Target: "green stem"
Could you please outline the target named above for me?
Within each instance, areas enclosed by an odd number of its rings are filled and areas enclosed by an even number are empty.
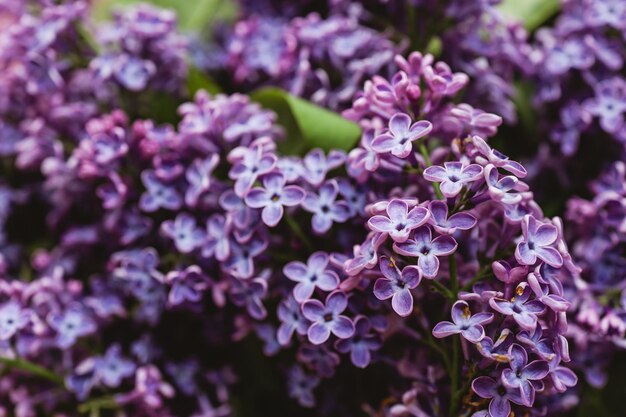
[[[457,274],[457,267],[455,254],[453,253],[448,257],[449,263],[449,271],[451,283],[451,289],[455,299],[458,295],[459,291],[459,284]]]
[[[445,369],[449,372],[451,372],[450,363],[450,359],[446,350],[445,350],[440,346],[437,343],[434,339],[432,335],[432,333],[427,331],[427,344],[436,351],[440,354],[444,362]]]
[[[120,407],[113,396],[106,396],[104,397],[96,398],[86,401],[78,406],[79,413],[85,413],[89,412],[91,416],[98,416],[101,409],[116,409]]]
[[[460,365],[459,338],[458,336],[454,336],[453,340],[452,353],[452,369],[450,370],[451,380],[451,404],[449,413],[450,417],[456,417],[459,406],[459,394],[460,392],[458,388],[459,384]]]
[[[459,390],[460,364],[459,344],[460,342],[459,337],[455,336],[453,340],[452,353],[452,363],[450,372],[451,378],[451,399],[450,416],[452,417],[456,416],[457,411],[459,407]],[[449,265],[449,271],[452,291],[455,301],[458,296],[459,290],[459,284],[458,280],[456,258],[454,253],[448,257]]]
[[[311,243],[307,237],[304,233],[299,224],[289,215],[287,214],[284,216],[288,225],[297,237],[302,241],[309,251],[313,251],[313,247]]]
[[[48,380],[60,386],[64,387],[64,379],[60,376],[49,370],[27,360],[20,358],[16,358],[12,359],[3,357],[0,357],[0,363],[2,363],[8,367],[25,371],[32,374]]]
[[[451,300],[455,300],[455,295],[446,287],[434,279],[430,281],[431,285],[439,292],[447,298]]]
[[[420,152],[423,157],[427,167],[431,166],[432,164],[431,160],[430,159],[429,153],[426,147],[423,142],[419,142],[419,148]],[[439,184],[434,182],[430,184],[432,184],[435,194],[439,200],[444,200],[444,198],[441,192]]]

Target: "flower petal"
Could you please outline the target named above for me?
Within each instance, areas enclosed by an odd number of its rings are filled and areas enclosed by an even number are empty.
[[[391,220],[385,216],[379,215],[375,215],[368,220],[368,225],[371,230],[379,232],[388,233],[395,230],[395,227]]]
[[[326,309],[334,314],[338,314],[344,311],[348,305],[348,301],[346,295],[341,291],[334,291],[327,297],[326,302]]]
[[[549,247],[536,248],[535,252],[538,257],[549,265],[556,268],[560,268],[563,264],[563,259],[561,255],[555,248]]]
[[[493,417],[509,417],[511,410],[511,406],[509,401],[505,397],[499,396],[495,396],[491,401],[489,405],[489,414]]]
[[[492,378],[486,376],[482,376],[475,379],[472,383],[472,389],[479,397],[487,399],[489,398],[493,398],[496,392],[497,384]]]
[[[422,255],[419,257],[418,264],[422,271],[425,277],[432,278],[436,276],[438,272],[439,268],[439,259],[434,255],[431,254],[427,255]]]
[[[300,303],[301,303],[309,299],[313,293],[315,288],[315,284],[308,282],[300,282],[294,287],[293,292],[294,298]]]
[[[341,339],[346,339],[350,337],[354,334],[355,330],[353,322],[348,318],[344,316],[338,316],[333,321],[331,325],[331,330],[334,335]]]
[[[395,290],[390,280],[383,278],[378,278],[375,283],[373,292],[376,298],[380,300],[385,300],[392,297],[395,292]]]
[[[410,116],[404,113],[395,113],[391,118],[389,122],[389,129],[394,136],[406,136],[409,131],[409,128],[411,124],[411,120]]]
[[[298,186],[288,186],[283,189],[279,200],[281,204],[291,207],[300,204],[304,200],[305,196],[305,191]]]
[[[387,153],[392,151],[398,145],[398,141],[392,135],[388,134],[382,134],[375,137],[371,143],[371,147],[375,152],[380,153]]]
[[[433,328],[432,333],[434,337],[439,338],[443,338],[451,335],[460,333],[461,332],[460,328],[456,325],[450,322],[446,321],[438,322],[437,325]]]
[[[352,362],[356,367],[363,368],[367,367],[371,360],[371,354],[368,348],[362,344],[358,344],[353,346],[350,357]]]
[[[308,273],[308,269],[306,265],[301,262],[297,261],[292,261],[283,267],[283,271],[284,275],[291,280],[298,282],[303,281],[306,277]]]
[[[432,246],[431,253],[438,256],[443,256],[452,254],[456,249],[458,245],[455,239],[448,235],[442,235],[435,238],[432,242]]]
[[[302,312],[305,318],[312,321],[316,321],[322,319],[325,313],[325,309],[323,304],[318,300],[308,300],[302,304]]]
[[[435,165],[426,168],[423,173],[424,178],[428,181],[435,182],[441,182],[447,179],[447,174],[446,169],[440,166]]]
[[[473,325],[464,330],[461,331],[461,335],[467,340],[472,343],[477,343],[485,337],[485,333],[483,327],[480,325]]]
[[[392,298],[392,306],[393,310],[401,316],[406,316],[410,314],[413,309],[413,298],[409,290],[405,288],[395,293]]]
[[[523,373],[526,378],[530,380],[541,380],[547,376],[550,370],[549,366],[547,362],[542,360],[535,360],[524,367]]]
[[[263,221],[267,226],[272,227],[276,226],[280,221],[283,215],[284,211],[282,204],[270,203],[263,208],[261,217]]]
[[[311,343],[318,345],[324,343],[330,336],[330,329],[325,325],[318,323],[313,323],[309,328],[307,332],[308,337]]]

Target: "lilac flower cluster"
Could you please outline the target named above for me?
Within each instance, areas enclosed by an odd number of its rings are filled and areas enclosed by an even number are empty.
[[[180,94],[187,70],[185,62],[186,42],[184,38],[175,32],[176,16],[174,12],[168,10],[155,8],[146,4],[141,4],[131,10],[117,13],[113,21],[98,34],[98,39],[102,46],[103,52],[89,64],[94,74],[96,82],[102,85],[105,90],[117,87],[133,92],[148,90]]]
[[[391,184],[398,186],[390,196],[381,195],[367,207],[369,236],[344,266],[357,288],[367,289],[367,277],[376,278],[372,293],[380,300],[391,299],[391,308],[402,317],[414,312],[415,296],[421,309],[432,296],[420,287],[428,286],[440,292],[452,303],[452,321],[433,322],[429,314],[417,312],[422,333],[415,338],[424,342],[431,332],[437,339],[459,334],[465,365],[443,353],[441,366],[451,377],[448,395],[454,400],[467,393],[460,392],[456,372],[472,380],[474,394],[490,400],[488,411],[476,411],[475,415],[508,416],[512,410],[533,410],[540,404],[561,405],[553,398],[576,383],[576,375],[560,363],[569,361],[568,345],[564,335],[567,324],[565,313],[570,304],[564,297],[561,281],[577,271],[571,260],[559,228],[560,220],[545,219],[522,178],[527,174],[521,165],[489,147],[477,133],[492,135],[501,121],[497,116],[452,103],[446,97],[455,94],[468,79],[452,72],[442,63],[432,63],[432,57],[413,53],[407,61],[398,59],[398,66],[405,69],[394,75],[391,83],[381,78],[373,80],[345,114],[363,125],[365,131],[361,145],[348,156],[349,172],[356,178],[383,191]],[[443,399],[432,396],[432,392],[412,391],[405,396],[410,402],[392,408],[392,415],[432,413]],[[418,126],[425,126],[430,134],[425,144]],[[406,150],[405,143],[420,143],[415,148]],[[456,335],[448,352],[453,352],[458,341]],[[427,149],[437,141],[441,144],[432,151]],[[421,91],[421,84],[430,87]]]
[[[560,146],[561,153],[570,156],[576,152],[582,135],[600,136],[602,131],[623,148],[626,138],[624,121],[626,80],[624,76],[624,53],[626,49],[625,24],[626,9],[620,0],[578,0],[563,2],[562,12],[553,27],[539,30],[537,36],[541,56],[538,60],[536,74],[538,81],[537,101],[544,104],[546,108],[555,109],[559,112],[554,118],[558,122],[550,124],[550,138]]]
[[[397,46],[383,34],[361,24],[357,16],[337,12],[324,19],[316,12],[289,20],[281,16],[251,15],[236,22],[232,30],[232,36],[228,37],[221,53],[217,54],[223,61],[223,68],[230,73],[234,82],[247,88],[265,85],[279,86],[295,95],[307,97],[313,101],[333,109],[346,107],[364,80],[376,74],[386,72],[394,55],[402,49],[402,45]],[[212,67],[216,63],[207,63]]]
[[[296,95],[301,95],[331,108],[342,109],[348,105],[362,82],[373,75],[390,75],[395,69],[390,59],[409,45],[414,49],[423,50],[427,48],[437,51],[456,70],[462,71],[474,79],[465,92],[466,100],[489,111],[498,111],[507,122],[514,123],[517,119],[514,101],[515,90],[511,84],[517,72],[529,76],[535,69],[533,62],[537,57],[521,24],[507,20],[496,7],[498,0],[471,2],[457,0],[444,3],[433,1],[355,1],[332,0],[327,3],[331,14],[324,18],[317,13],[305,14],[311,6],[305,2],[241,2],[245,17],[236,24],[224,47],[211,51],[211,55],[231,72],[236,83],[251,86],[278,85]],[[216,64],[200,57],[203,66],[215,70]],[[385,21],[389,26],[382,32],[373,30]],[[286,22],[284,16],[300,16]]]
[[[85,2],[77,0],[55,5],[46,3],[19,11],[8,20],[7,26],[0,34],[0,42],[3,46],[0,56],[2,75],[0,79],[0,131],[3,137],[0,147],[0,156],[16,155],[19,167],[37,171],[46,158],[61,156],[66,140],[74,144],[86,135],[85,126],[88,120],[97,115],[101,108],[112,108],[131,99],[135,112],[145,103],[119,90],[118,86],[133,94],[146,89],[179,92],[186,75],[185,44],[180,36],[175,33],[175,16],[170,12],[143,5],[117,16],[116,25],[104,31],[98,44],[84,34],[86,29],[81,25],[87,16],[88,8]]]
[[[568,281],[565,289],[572,304],[569,314],[573,323],[567,335],[575,342],[576,364],[584,374],[589,384],[600,389],[608,382],[605,369],[614,351],[626,348],[625,340],[626,330],[623,287],[626,264],[623,257],[624,249],[624,230],[626,210],[623,198],[626,192],[625,167],[621,160],[612,164],[591,186],[594,195],[591,200],[575,197],[569,200],[567,210],[567,217],[572,247],[572,255],[582,270]],[[591,361],[587,359],[592,355],[603,359]]]

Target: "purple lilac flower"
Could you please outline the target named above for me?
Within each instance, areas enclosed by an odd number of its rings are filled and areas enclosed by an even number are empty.
[[[226,217],[220,214],[213,214],[207,221],[207,237],[206,241],[202,247],[202,256],[207,257],[213,256],[219,261],[224,261],[230,257],[230,234],[232,226],[231,216],[227,215]]]
[[[308,330],[309,324],[302,314],[300,305],[293,296],[289,296],[278,305],[277,315],[281,323],[277,333],[277,340],[282,345],[288,345],[293,335],[294,331],[301,335],[306,335]]]
[[[170,220],[163,222],[161,226],[161,230],[164,235],[174,240],[175,245],[179,252],[184,253],[190,253],[203,244],[205,239],[204,231],[196,226],[196,220],[190,215],[186,213],[180,213],[174,221]]]
[[[260,175],[266,174],[273,170],[277,161],[276,156],[272,154],[264,153],[261,146],[245,150],[241,158],[234,163],[228,175],[231,179],[236,180],[234,189],[236,194],[240,197],[244,197],[249,190]]]
[[[302,162],[299,158],[295,157],[279,157],[276,167],[282,173],[286,180],[286,181],[290,183],[295,182],[302,177],[305,171]]]
[[[360,146],[350,151],[348,158],[348,170],[351,176],[356,179],[361,183],[366,181],[368,176],[368,172],[373,172],[377,170],[382,161],[382,155],[376,152],[372,147],[372,143],[375,137],[374,130],[372,129],[367,129],[362,136],[359,143]]]
[[[360,273],[365,268],[370,269],[378,264],[378,254],[377,252],[378,248],[382,243],[384,239],[384,234],[380,233],[369,234],[367,239],[362,244],[355,247],[354,253],[354,257],[345,263],[344,268],[349,276],[353,276]]]
[[[514,340],[513,332],[506,328],[501,331],[500,336],[494,341],[489,336],[485,336],[476,346],[481,355],[485,357],[499,362],[508,363],[510,360],[509,353],[509,349]]]
[[[168,398],[173,397],[175,392],[173,387],[162,379],[161,372],[153,365],[146,365],[137,369],[135,381],[135,388],[131,399],[137,398],[144,402],[149,406],[153,408],[160,408],[163,403],[163,398]]]
[[[368,220],[368,226],[374,231],[388,234],[396,242],[405,242],[409,237],[411,231],[419,227],[428,221],[430,217],[430,213],[426,208],[417,206],[413,208],[409,211],[407,203],[399,199],[394,199],[389,202],[386,209],[387,216],[381,215],[375,215]]]
[[[347,296],[341,291],[335,291],[327,296],[325,305],[318,300],[308,300],[303,303],[302,308],[303,315],[312,322],[307,332],[309,340],[314,344],[320,344],[325,342],[329,338],[331,333],[341,339],[345,339],[351,337],[355,331],[353,322],[347,317],[341,314],[346,308],[348,304]]]
[[[339,192],[349,206],[351,216],[362,215],[366,204],[367,197],[364,188],[358,186],[354,186],[349,180],[341,177],[338,181]]]
[[[305,192],[301,187],[294,185],[285,186],[286,180],[282,174],[268,174],[262,180],[265,188],[254,188],[247,193],[245,197],[245,201],[248,206],[255,208],[263,208],[262,213],[263,222],[270,227],[276,226],[279,222],[283,215],[284,210],[283,206],[291,207],[299,205],[305,199]]]
[[[78,338],[91,334],[97,330],[97,326],[94,320],[90,317],[88,313],[78,305],[74,305],[59,313],[53,313],[48,318],[48,322],[53,329],[57,332],[56,338],[56,342],[59,347],[63,349],[69,348],[75,343]]]
[[[535,391],[543,389],[543,383],[540,381],[547,376],[549,371],[549,367],[547,361],[538,360],[528,363],[528,357],[526,351],[519,345],[513,344],[510,349],[511,363],[510,361],[511,368],[502,370],[502,381],[505,386],[512,389],[518,390],[523,404],[527,406],[532,406],[535,398]]]
[[[563,366],[558,366],[561,358],[556,356],[549,361],[550,369],[549,376],[556,390],[560,393],[565,392],[569,388],[576,386],[578,378],[575,372],[570,369]]]
[[[624,114],[626,111],[626,80],[618,77],[615,77],[610,79],[599,82],[595,87],[596,93],[595,97],[588,100],[584,103],[585,109],[589,111],[592,115],[599,117],[601,127],[607,132],[615,134],[624,128]]]
[[[318,234],[323,234],[329,231],[334,221],[340,223],[347,221],[350,216],[350,209],[347,203],[343,201],[336,201],[338,193],[338,186],[336,180],[329,180],[320,187],[318,193],[308,192],[302,204],[303,208],[309,212],[313,213],[312,222],[313,231]]]
[[[301,367],[296,365],[290,369],[288,377],[288,385],[289,396],[296,399],[299,403],[301,405],[305,407],[313,407],[315,404],[315,399],[312,391],[319,385],[320,379],[313,375],[309,375],[304,372]]]
[[[505,387],[500,383],[489,377],[485,376],[482,376],[475,379],[472,383],[472,389],[479,397],[487,399],[491,399],[489,403],[489,416],[494,417],[508,417],[511,412],[511,407],[510,402],[514,402],[516,404],[523,404],[522,400],[518,393]]]
[[[282,346],[277,339],[276,332],[276,328],[269,324],[264,323],[259,325],[255,326],[255,333],[264,344],[263,351],[264,354],[269,357],[276,355],[280,350]]]
[[[232,281],[231,296],[233,303],[238,306],[245,306],[250,316],[258,320],[266,318],[267,312],[262,302],[267,292],[267,270],[259,278],[252,278],[245,281],[235,279]]]
[[[118,345],[111,345],[103,356],[94,359],[95,378],[106,386],[114,388],[119,386],[123,379],[127,378],[133,375],[136,367],[133,362],[121,356],[121,347]]]
[[[449,217],[448,216],[448,207],[445,202],[438,200],[434,200],[429,203],[428,208],[431,214],[430,218],[428,222],[439,233],[453,235],[458,230],[468,230],[473,228],[477,223],[477,219],[471,214],[467,212],[458,212]]]
[[[441,235],[432,240],[432,233],[430,228],[426,226],[422,226],[414,231],[414,238],[402,243],[394,243],[393,248],[399,254],[418,258],[418,265],[425,278],[433,278],[437,275],[439,268],[438,256],[446,256],[454,253],[457,247],[457,243],[454,238],[448,235]]]
[[[421,282],[421,273],[418,267],[410,265],[406,266],[400,272],[393,259],[382,257],[379,263],[380,269],[384,277],[376,280],[374,287],[374,295],[380,300],[384,300],[392,298],[392,309],[401,316],[408,316],[413,310],[413,297],[410,290],[414,289]]]
[[[0,307],[0,340],[3,341],[8,340],[16,334],[20,330],[26,327],[31,322],[31,311],[23,308],[16,301],[8,301],[1,306]]]
[[[509,157],[503,154],[499,151],[490,147],[480,136],[474,136],[471,141],[481,156],[476,158],[479,163],[484,166],[488,164],[488,163],[505,170],[520,178],[524,178],[527,174],[526,169],[518,162],[510,160]]]
[[[253,237],[247,242],[239,242],[236,240],[231,240],[230,245],[230,255],[227,259],[223,267],[226,270],[232,274],[232,275],[242,279],[250,278],[254,272],[254,258],[262,254],[268,246],[268,242],[266,240],[259,237]]]
[[[172,306],[176,306],[186,302],[194,303],[201,300],[203,292],[207,290],[209,286],[208,278],[203,274],[201,268],[193,264],[182,271],[171,271],[166,276],[166,282],[172,286],[168,297],[168,304]]]
[[[563,313],[567,311],[572,304],[562,296],[563,292],[560,282],[556,280],[556,292],[553,286],[551,289],[551,282],[542,280],[540,275],[536,273],[528,274],[527,280],[530,287],[534,294],[536,299],[555,312],[559,313]],[[552,290],[556,293],[551,293]]]
[[[538,258],[550,265],[557,268],[562,266],[563,260],[559,252],[554,248],[550,246],[556,242],[558,235],[556,227],[551,224],[542,223],[530,215],[526,215],[522,223],[522,232],[524,236],[524,240],[517,245],[515,253],[516,259],[522,264],[532,266],[536,263]]]
[[[332,378],[335,374],[335,370],[340,362],[340,357],[336,353],[331,351],[324,345],[316,345],[304,344],[299,350],[297,356],[298,360],[304,364],[309,368],[313,369],[318,376],[325,378]]]
[[[369,364],[371,360],[371,352],[379,349],[382,343],[375,335],[371,333],[371,324],[369,319],[363,316],[359,316],[354,320],[355,331],[354,335],[348,339],[337,340],[335,344],[336,349],[342,353],[346,353],[350,352],[350,358],[352,363],[357,367],[362,368],[366,368]]]
[[[537,324],[537,315],[542,313],[545,309],[544,304],[538,300],[530,300],[530,296],[533,292],[529,286],[518,286],[515,293],[515,296],[508,300],[493,297],[490,301],[490,306],[495,310],[505,315],[510,316],[519,324],[521,328],[530,331],[534,331]]]
[[[326,157],[321,149],[314,149],[305,155],[303,159],[304,170],[302,176],[307,182],[316,187],[319,187],[324,181],[328,172],[342,165],[346,157],[344,153],[337,150],[331,150]]]
[[[178,210],[182,205],[182,200],[179,194],[173,187],[164,184],[159,180],[157,178],[153,171],[144,171],[141,176],[143,182],[146,188],[146,192],[141,196],[140,205],[141,209],[148,212],[153,212],[161,208],[172,210]]]
[[[189,359],[182,362],[170,362],[165,365],[165,369],[167,373],[172,379],[179,391],[185,395],[190,396],[198,393],[198,385],[196,381],[196,376],[199,370],[199,363],[194,359]]]
[[[294,288],[293,293],[295,300],[301,303],[310,298],[316,288],[320,289],[327,292],[336,289],[339,283],[339,277],[335,272],[328,268],[329,258],[327,253],[323,252],[315,252],[309,258],[306,265],[298,261],[290,262],[283,268],[283,272],[287,278],[298,283]]]
[[[525,266],[518,266],[512,267],[508,262],[504,261],[497,261],[492,264],[492,269],[497,279],[507,284],[516,285],[526,277],[528,273],[528,268]]]
[[[185,195],[185,203],[190,207],[196,207],[202,196],[209,191],[212,183],[212,174],[219,161],[219,157],[217,154],[213,154],[204,160],[200,159],[195,159],[186,171],[185,176],[189,185],[186,190]]]
[[[523,198],[522,192],[528,189],[527,185],[514,176],[503,176],[501,177],[496,166],[490,164],[486,166],[484,171],[489,194],[491,198],[508,206],[514,205],[520,203]]]
[[[449,198],[455,197],[461,190],[463,186],[477,180],[482,177],[483,168],[477,164],[464,165],[462,162],[445,162],[444,167],[438,166],[433,166],[427,167],[424,171],[424,177],[426,180],[440,183],[441,191],[443,195]]]
[[[412,152],[412,143],[417,140],[429,134],[432,129],[432,124],[428,121],[419,121],[411,124],[411,118],[407,114],[401,113],[396,113],[389,121],[389,132],[376,136],[373,140],[371,144],[373,150],[379,153],[390,153],[395,156],[401,158],[406,158]]]
[[[485,336],[483,325],[490,323],[494,319],[494,315],[491,313],[480,312],[472,315],[468,303],[459,299],[452,307],[451,313],[453,322],[443,321],[437,324],[433,329],[432,333],[435,337],[440,338],[446,337],[455,334],[460,334],[467,340],[472,343],[479,343]]]
[[[140,91],[145,89],[148,83],[149,79],[153,76],[156,71],[155,65],[150,61],[140,59],[126,55],[122,55],[117,58],[115,73],[116,80],[123,86],[129,90],[134,91]]]

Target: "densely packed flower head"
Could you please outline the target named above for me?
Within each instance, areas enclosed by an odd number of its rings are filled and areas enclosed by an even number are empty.
[[[266,85],[280,86],[293,94],[306,97],[333,109],[343,109],[349,105],[363,81],[374,75],[388,75],[397,68],[391,62],[394,55],[410,47],[422,50],[429,48],[437,51],[457,70],[463,71],[475,81],[465,90],[466,100],[473,104],[479,103],[489,111],[499,111],[508,122],[515,122],[517,118],[514,102],[515,91],[511,84],[515,73],[530,74],[533,70],[533,49],[528,43],[526,31],[517,22],[509,22],[495,7],[498,1],[471,2],[453,1],[449,3],[390,1],[352,2],[328,1],[328,15],[309,11],[312,5],[305,2],[242,2],[242,18],[235,23],[231,34],[210,49],[211,60],[199,53],[198,64],[219,76],[225,70],[235,85],[251,88]],[[381,23],[385,23],[390,27],[380,30]]]
[[[624,34],[624,18],[626,11],[623,2],[611,0],[580,0],[574,1],[563,1],[563,9],[554,26],[548,29],[542,29],[536,34],[542,56],[538,64],[537,74],[539,78],[537,100],[558,111],[557,122],[552,124],[550,134],[553,141],[559,144],[561,151],[566,155],[573,155],[576,151],[582,136],[591,135],[600,136],[602,131],[623,147],[625,140],[624,118],[623,114],[626,109],[624,102],[626,83],[623,70],[624,65],[623,58],[626,46]]]
[[[573,301],[569,314],[573,321],[569,334],[575,343],[575,352],[578,357],[576,363],[585,376],[590,385],[600,388],[607,384],[606,367],[611,355],[617,351],[625,348],[624,339],[626,332],[624,317],[623,277],[626,272],[623,255],[624,247],[624,217],[626,213],[624,203],[624,177],[625,169],[623,161],[619,161],[611,165],[591,186],[593,198],[589,200],[575,197],[569,200],[567,215],[570,233],[569,239],[572,243],[572,255],[581,268],[581,275],[576,279],[567,281],[566,290]],[[589,356],[601,353],[605,358],[597,361],[588,361]]]
[[[286,20],[282,17],[255,14],[236,22],[223,50],[224,69],[232,74],[233,81],[248,88],[269,85],[279,86],[295,95],[307,97],[313,101],[332,108],[343,108],[349,102],[364,80],[372,75],[386,71],[395,53],[401,50],[403,46],[396,46],[387,36],[361,24],[356,16],[338,13],[325,18],[316,13],[311,13],[304,16]]]
[[[175,32],[176,16],[174,12],[149,6],[145,4],[140,5],[123,13],[118,12],[109,26],[103,28],[97,39],[102,43],[103,53],[89,65],[95,74],[96,81],[102,83],[105,89],[117,86],[128,91],[135,92],[147,89],[154,91],[164,91],[172,93],[180,93],[186,74],[185,53],[186,43],[182,36]]]

